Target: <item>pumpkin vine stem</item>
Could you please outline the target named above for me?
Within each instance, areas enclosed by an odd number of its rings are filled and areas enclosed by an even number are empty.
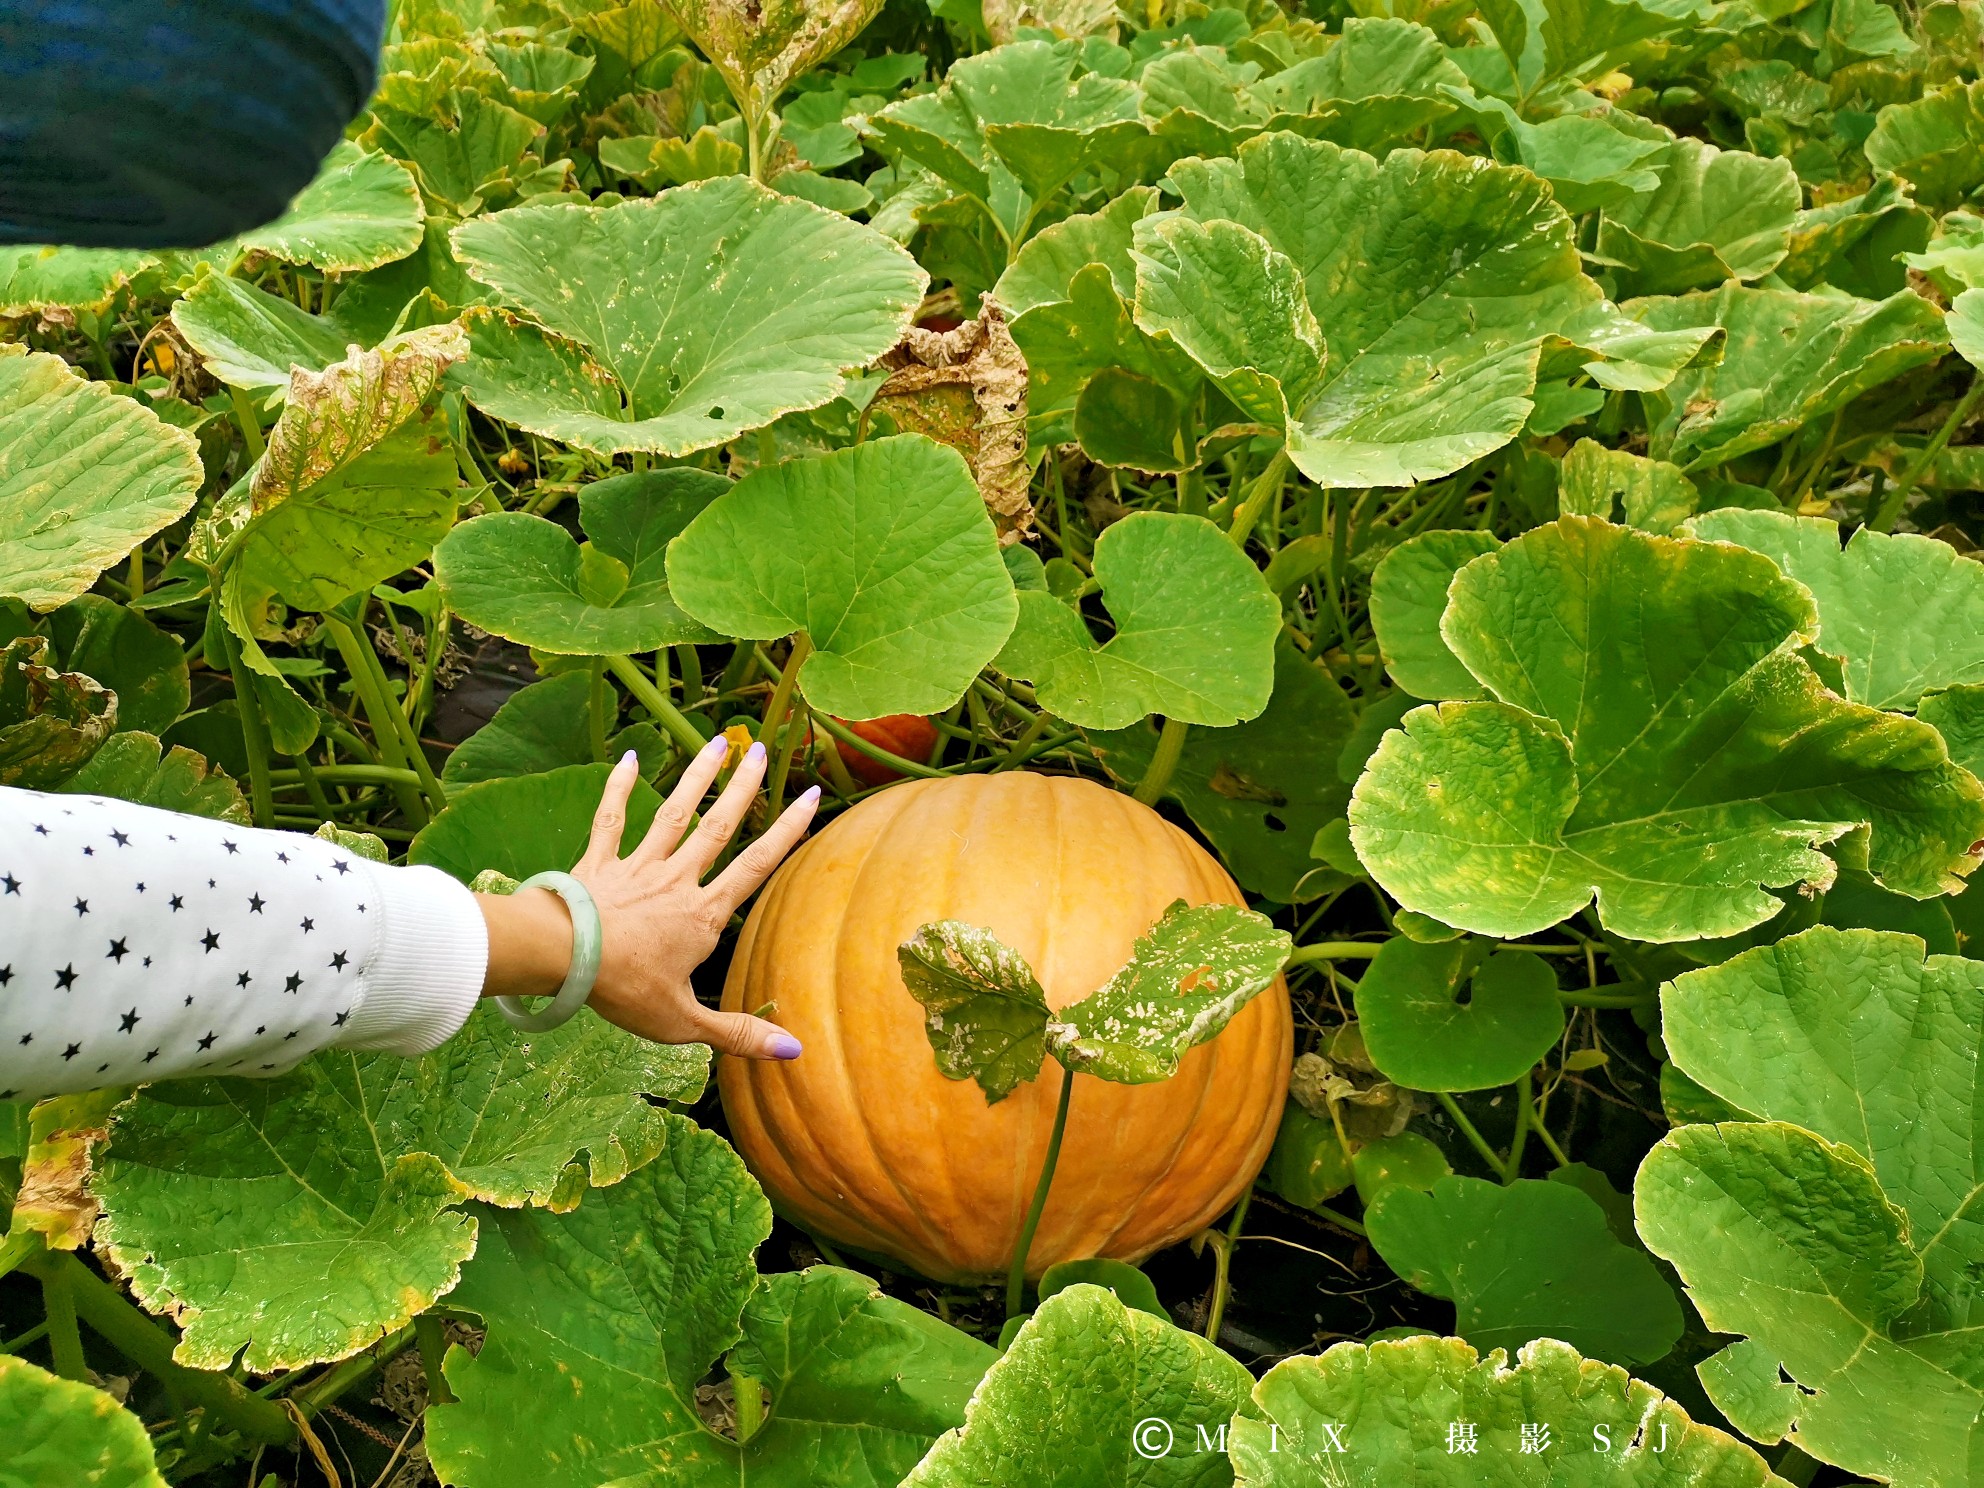
[[[1450,1095],[1444,1092],[1435,1092],[1435,1097],[1498,1180],[1506,1181],[1509,1169]]]
[[[1009,1273],[1006,1297],[1006,1316],[1009,1320],[1019,1315],[1022,1309],[1027,1257],[1049,1192],[1064,1134],[1070,1105],[1074,1076],[1073,1069],[1063,1066],[1061,1087],[1047,1149],[1031,1203],[1022,1227]]]
[[[1167,789],[1180,761],[1190,725],[1186,721],[1166,716],[1152,759],[1134,794],[1134,799],[1147,806],[1154,806]]]

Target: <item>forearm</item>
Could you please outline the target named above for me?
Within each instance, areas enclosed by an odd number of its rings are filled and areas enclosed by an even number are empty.
[[[529,889],[509,895],[476,894],[475,898],[488,938],[487,968],[482,987],[483,996],[549,996],[559,991],[570,965],[573,937],[570,915],[560,896],[546,889]]]
[[[334,1046],[419,1054],[458,1030],[483,988],[489,938],[474,895],[432,869],[385,868],[320,839],[171,814],[117,801],[0,789],[0,1099],[20,1100],[69,1091],[194,1075],[280,1073],[318,1049]]]

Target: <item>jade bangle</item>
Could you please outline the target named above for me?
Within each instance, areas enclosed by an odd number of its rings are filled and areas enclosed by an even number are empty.
[[[517,1030],[534,1033],[551,1030],[568,1021],[589,998],[600,966],[603,937],[600,916],[592,896],[580,882],[567,873],[552,871],[535,874],[518,885],[514,892],[543,887],[557,893],[567,905],[573,927],[573,945],[569,970],[557,994],[547,1006],[531,1011],[520,997],[500,996],[494,999],[500,1012]]]

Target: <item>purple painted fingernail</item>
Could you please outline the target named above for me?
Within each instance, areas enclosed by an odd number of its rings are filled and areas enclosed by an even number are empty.
[[[809,788],[796,799],[795,804],[805,804],[809,805],[817,802],[822,795],[821,786],[816,785]]]
[[[802,1046],[799,1041],[788,1033],[781,1031],[774,1034],[769,1044],[769,1051],[774,1058],[784,1061],[796,1060],[802,1054]]]
[[[624,768],[638,763],[636,751],[629,749],[617,761],[616,768]]]
[[[729,741],[724,735],[720,734],[706,742],[700,752],[701,756],[708,757],[727,750],[729,746]]]
[[[765,746],[762,742],[754,742],[746,752],[745,759],[746,763],[763,763],[767,753]]]

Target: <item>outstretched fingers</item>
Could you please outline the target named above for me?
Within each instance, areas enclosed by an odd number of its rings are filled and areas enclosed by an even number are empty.
[[[618,858],[629,802],[639,776],[637,755],[629,749],[610,772],[592,822],[587,850],[578,866],[596,869],[610,864]]]
[[[739,826],[756,795],[766,770],[767,756],[763,743],[754,743],[746,752],[722,793],[704,814],[696,829],[677,851],[682,863],[699,878],[714,862]]]
[[[680,843],[704,796],[716,778],[729,748],[728,740],[720,733],[691,759],[679,781],[658,810],[647,833],[633,855],[639,861],[658,861],[668,858]]]
[[[821,793],[815,785],[792,802],[777,820],[708,885],[709,905],[713,916],[725,921],[758,888],[803,837],[816,812]]]
[[[696,1011],[693,1020],[695,1037],[720,1053],[746,1058],[788,1060],[798,1058],[802,1051],[801,1043],[785,1030],[766,1020],[741,1012],[723,1012],[694,1004]]]

